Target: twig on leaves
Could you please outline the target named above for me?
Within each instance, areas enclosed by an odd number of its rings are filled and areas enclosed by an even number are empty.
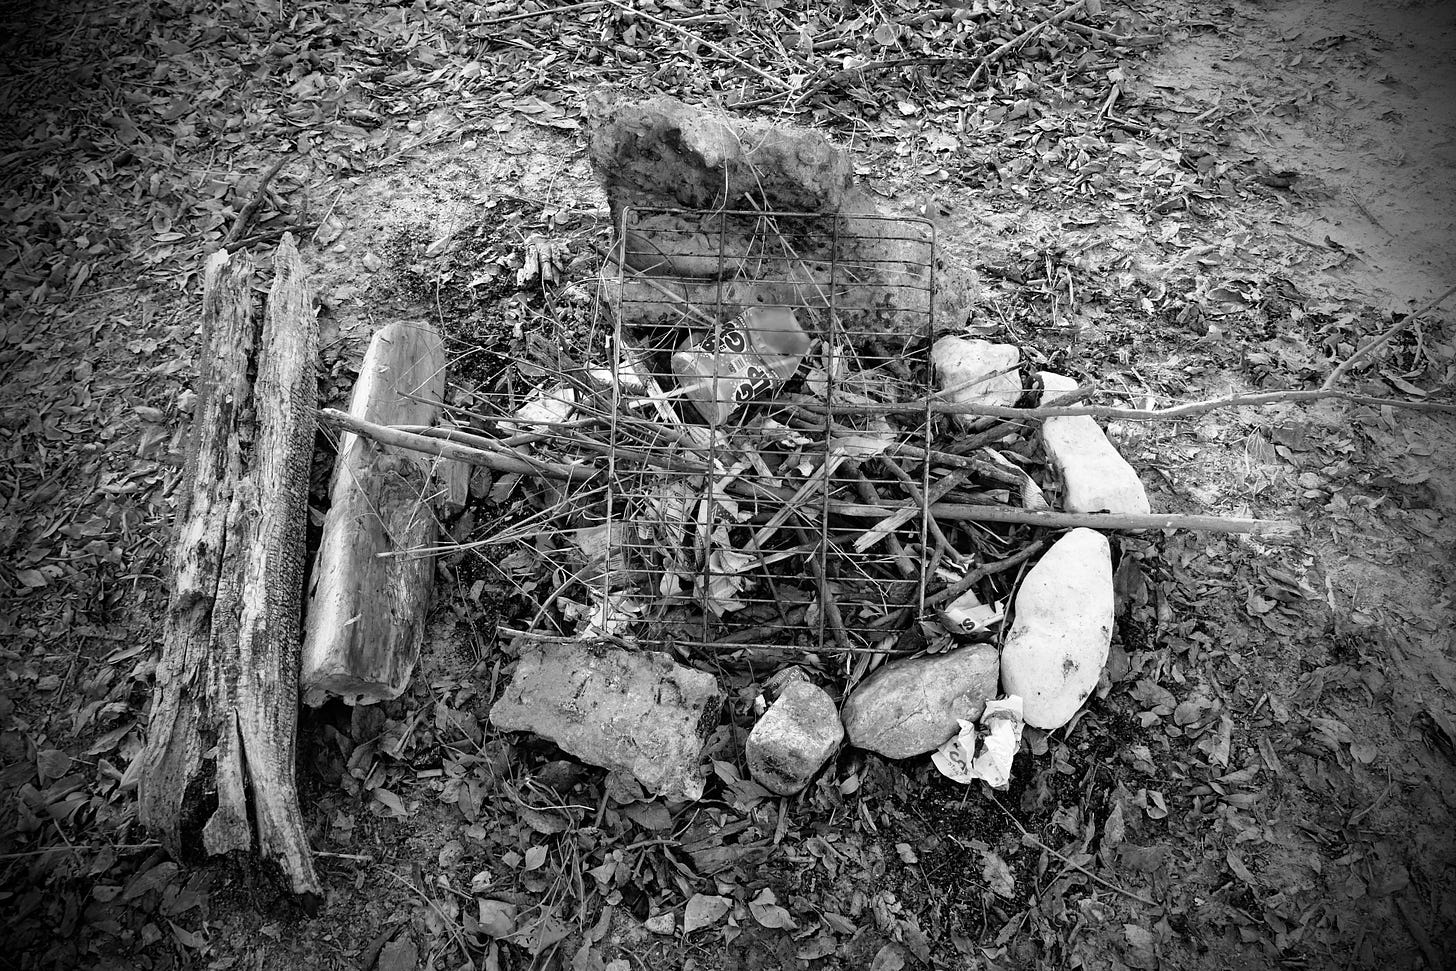
[[[607,0],[587,0],[587,2],[581,2],[543,9],[501,16],[481,21],[472,22],[469,26],[473,28],[487,27],[525,19],[537,19],[558,14],[598,7],[607,5]]]
[[[58,845],[31,850],[0,854],[0,861],[8,861],[24,859],[56,853],[80,854],[84,852],[97,853],[107,850],[118,852],[134,852],[161,848],[162,844],[158,842],[145,842],[132,844]]]
[[[967,83],[967,87],[973,88],[984,75],[987,69],[1003,57],[1022,46],[1042,31],[1067,19],[1079,12],[1086,6],[1087,0],[1078,0],[1071,5],[1052,17],[1035,25],[1016,37],[998,47],[983,58],[972,73]]]
[[[222,244],[222,248],[232,253],[241,243],[241,237],[261,204],[268,186],[272,180],[291,157],[286,155],[277,159],[261,176],[248,202],[238,214]]]
[[[1397,336],[1416,322],[1421,316],[1434,309],[1456,293],[1455,285],[1442,294],[1407,316],[1383,334],[1367,342],[1336,368],[1321,386],[1321,391],[1329,391],[1356,364],[1363,360],[1376,350],[1389,343]],[[1430,409],[1456,413],[1456,405]]]
[[[1069,867],[1077,870],[1107,889],[1150,907],[1158,907],[1157,902],[1126,889],[1101,877],[1083,865],[1077,863],[1045,844],[1027,830],[1016,818],[996,797],[994,793],[989,793],[989,798],[1007,817],[1021,834],[1024,840],[1053,856]]]
[[[784,79],[769,73],[744,60],[721,46],[669,21],[640,10],[635,10],[616,0],[605,0],[611,5],[621,10],[678,33],[697,43],[709,48],[763,79],[773,86],[781,90],[790,90],[793,86]]]

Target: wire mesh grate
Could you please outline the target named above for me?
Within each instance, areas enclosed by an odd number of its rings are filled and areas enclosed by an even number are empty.
[[[919,618],[927,578],[941,546],[928,540],[927,499],[931,410],[904,404],[929,401],[933,328],[934,233],[923,219],[755,211],[700,211],[625,208],[615,266],[609,453],[604,514],[577,535],[597,591],[591,628],[652,645],[760,647],[812,650],[871,650]]]

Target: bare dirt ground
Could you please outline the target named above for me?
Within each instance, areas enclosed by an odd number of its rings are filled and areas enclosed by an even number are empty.
[[[529,583],[497,545],[442,556],[429,646],[409,695],[385,706],[304,714],[298,777],[328,899],[311,919],[248,861],[169,861],[134,821],[135,775],[166,601],[168,530],[194,377],[201,254],[219,243],[273,157],[294,154],[260,207],[252,248],[265,255],[284,227],[306,242],[323,326],[322,403],[344,403],[368,332],[391,319],[436,319],[451,337],[459,394],[530,379],[511,366],[522,341],[590,329],[594,275],[610,222],[586,163],[577,104],[600,81],[709,102],[739,100],[741,66],[611,4],[499,23],[521,3],[172,3],[25,10],[4,49],[3,182],[0,474],[0,927],[0,966],[26,968],[902,968],[1445,968],[1456,931],[1456,417],[1338,401],[1218,410],[1176,422],[1117,422],[1109,429],[1163,510],[1297,519],[1297,543],[1191,533],[1119,536],[1120,619],[1107,681],[1072,729],[1030,741],[1006,794],[953,786],[921,758],[897,763],[846,750],[801,797],[766,800],[733,767],[750,717],[741,703],[725,714],[705,800],[683,805],[633,799],[540,741],[494,732],[484,717],[512,659],[495,630],[529,605]],[[962,68],[916,65],[829,84],[788,111],[768,97],[756,111],[826,128],[856,151],[857,173],[891,210],[934,220],[942,252],[976,271],[966,324],[1097,385],[1100,403],[1149,408],[1255,390],[1315,387],[1363,342],[1456,283],[1456,7],[1385,0],[1104,3],[1007,57],[973,90]],[[896,58],[950,43],[933,5],[683,4],[632,5],[809,80],[847,50]],[[1437,308],[1347,381],[1349,391],[1451,403],[1456,357],[1450,312]],[[531,232],[572,241],[570,282],[554,292],[517,288],[513,276]],[[970,3],[974,60],[1061,5]],[[487,489],[448,530],[462,543],[488,536],[525,507]],[[745,674],[727,683],[745,702],[755,682]]]

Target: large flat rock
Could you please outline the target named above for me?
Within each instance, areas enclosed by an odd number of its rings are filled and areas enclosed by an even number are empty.
[[[1063,535],[1024,577],[1015,598],[1015,618],[1005,642],[1002,658],[1002,678],[1005,692],[1023,697],[1025,723],[1051,731],[1067,723],[1094,691],[1109,654],[1114,616],[1114,594],[1109,542],[1103,534],[1088,528],[1074,528]]]
[[[647,790],[666,797],[695,799],[701,796],[703,776],[699,767],[705,740],[717,723],[722,694],[714,676],[676,663],[664,655],[569,643],[525,646],[511,680],[490,711],[490,723],[503,731],[528,731],[549,739],[573,756],[594,765],[631,773]]]
[[[616,218],[624,205],[671,206],[700,209],[761,209],[819,212],[839,212],[852,182],[852,165],[847,152],[816,132],[792,126],[730,118],[703,106],[689,105],[664,95],[636,102],[599,93],[587,101],[590,158]]]
[[[999,653],[990,645],[975,645],[940,654],[892,662],[879,669],[854,689],[843,707],[842,716],[851,744],[891,758],[906,758],[934,750],[959,731],[958,718],[973,722],[980,717],[987,701],[996,698],[999,675]]]

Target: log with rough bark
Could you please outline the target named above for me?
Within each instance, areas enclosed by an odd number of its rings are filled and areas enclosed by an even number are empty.
[[[139,786],[139,818],[174,856],[250,851],[278,866],[291,889],[315,906],[321,891],[301,817],[294,777],[299,630],[308,480],[317,410],[317,327],[302,266],[291,236],[285,235],[274,260],[275,277],[260,334],[252,307],[252,268],[247,258],[218,251],[205,271],[200,391],[188,460],[186,492],[178,518],[174,587],[168,608]]]
[[[351,704],[367,704],[397,698],[407,686],[418,657],[432,588],[433,560],[422,552],[435,545],[439,526],[431,504],[450,471],[433,466],[459,464],[347,433],[341,435],[328,512],[313,577],[306,616],[300,680],[305,703],[315,707],[334,695]],[[386,425],[433,425],[445,385],[445,354],[440,335],[428,324],[396,323],[377,331],[368,349],[352,397],[350,413],[357,418]]]

